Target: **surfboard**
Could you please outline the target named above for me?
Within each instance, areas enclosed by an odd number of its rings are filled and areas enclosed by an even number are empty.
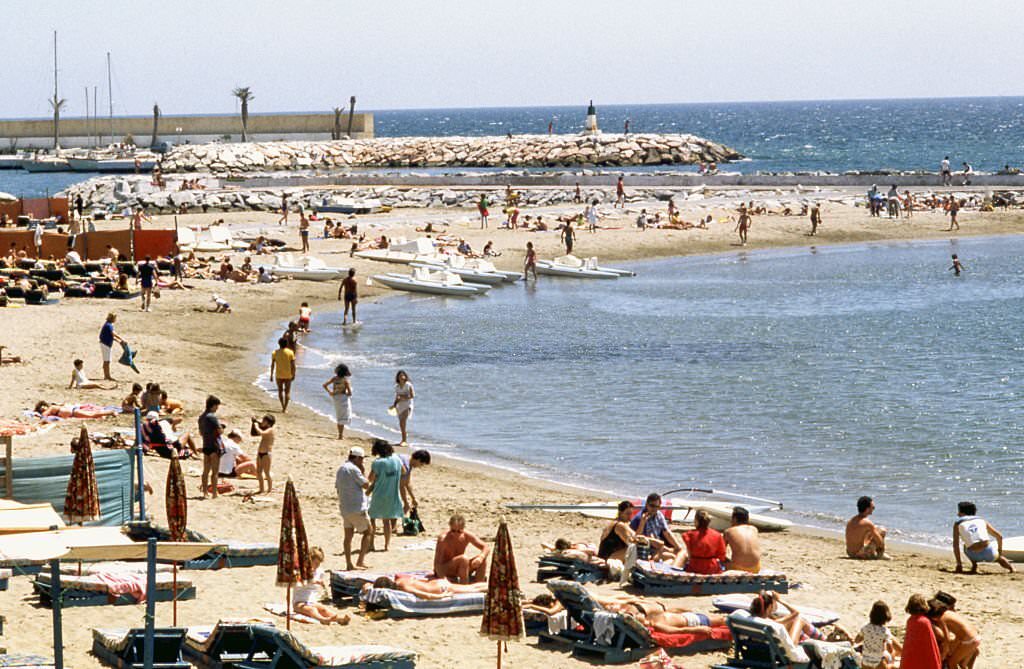
[[[1004,538],[1003,543],[1003,556],[1012,562],[1024,563],[1024,536],[1011,537]]]

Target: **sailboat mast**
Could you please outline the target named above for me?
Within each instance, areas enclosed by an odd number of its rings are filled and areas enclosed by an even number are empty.
[[[88,86],[85,86],[85,123],[83,135],[86,137],[86,147],[91,140],[89,128],[90,109],[89,100],[89,91]]]
[[[107,52],[108,88],[109,117],[110,125],[110,142],[114,144],[113,106],[112,100],[111,69],[110,52]]]
[[[98,148],[101,143],[101,137],[98,122],[98,87],[94,85],[93,90],[93,119],[92,134],[94,134],[96,139],[96,145]]]
[[[58,151],[60,147],[59,144],[59,108],[58,85],[57,76],[58,72],[57,57],[58,59],[57,31],[54,29],[54,93],[52,101],[54,116],[54,150]]]

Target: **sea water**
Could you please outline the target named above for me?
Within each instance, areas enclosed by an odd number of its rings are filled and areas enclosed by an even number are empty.
[[[859,495],[875,496],[878,520],[910,539],[941,542],[949,533],[958,500],[976,500],[983,515],[1008,535],[1023,534],[1024,422],[1021,416],[1024,312],[1024,238],[1003,238],[802,248],[671,259],[630,265],[639,275],[607,282],[551,278],[495,288],[485,297],[466,299],[402,295],[359,306],[364,326],[357,334],[341,331],[339,313],[319,313],[299,355],[295,399],[332,417],[331,400],[320,387],[340,361],[351,367],[355,426],[397,441],[396,420],[388,416],[396,370],[407,370],[417,390],[410,435],[414,445],[564,483],[636,496],[683,486],[713,487],[780,500],[802,522],[835,526],[853,513]],[[967,271],[958,279],[948,270],[951,253],[958,253]]]

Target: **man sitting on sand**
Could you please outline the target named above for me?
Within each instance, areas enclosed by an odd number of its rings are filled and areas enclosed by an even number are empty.
[[[761,552],[758,529],[749,523],[749,513],[746,508],[738,506],[733,509],[731,517],[732,526],[724,531],[723,535],[730,552],[730,556],[726,562],[726,569],[745,571],[751,573],[759,573],[761,569]]]
[[[646,499],[645,506],[642,512],[633,517],[630,523],[630,528],[638,534],[651,538],[652,559],[668,559],[683,549],[679,540],[670,529],[665,516],[661,513],[662,499],[658,493],[651,493]]]
[[[445,578],[430,579],[404,574],[399,574],[392,578],[383,576],[376,579],[372,584],[368,583],[364,584],[362,588],[364,592],[372,588],[397,590],[410,593],[422,599],[431,600],[445,599],[457,594],[478,593],[487,593],[487,584],[482,582],[469,584],[462,584],[454,583]]]
[[[1003,536],[988,522],[977,516],[977,508],[973,502],[964,501],[958,504],[958,517],[953,526],[953,542],[957,573],[963,573],[960,542],[963,541],[965,554],[972,566],[970,573],[977,573],[978,562],[996,562],[1010,573],[1014,572],[1014,566],[1002,555],[1003,547]],[[994,542],[990,536],[995,536]]]
[[[485,581],[487,561],[490,550],[480,539],[465,530],[465,518],[460,514],[455,514],[450,518],[448,531],[439,536],[436,546],[434,564],[434,572],[437,577],[450,579],[455,582],[465,584]],[[471,558],[464,554],[470,544],[480,550],[479,554]]]
[[[875,509],[873,499],[869,496],[861,496],[857,502],[858,514],[851,518],[846,525],[845,533],[847,554],[850,558],[871,560],[876,559],[889,559],[885,552],[885,537],[887,532],[884,527],[877,526],[868,518]]]

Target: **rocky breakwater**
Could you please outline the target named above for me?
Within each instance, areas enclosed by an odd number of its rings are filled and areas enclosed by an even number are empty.
[[[161,166],[164,172],[210,172],[216,174],[234,174],[266,170],[332,170],[354,167],[550,167],[691,164],[703,162],[724,162],[743,158],[741,154],[726,146],[689,134],[603,134],[594,136],[572,135],[521,135],[508,137],[405,137],[309,142],[280,142],[190,145],[177,146],[165,156]]]

